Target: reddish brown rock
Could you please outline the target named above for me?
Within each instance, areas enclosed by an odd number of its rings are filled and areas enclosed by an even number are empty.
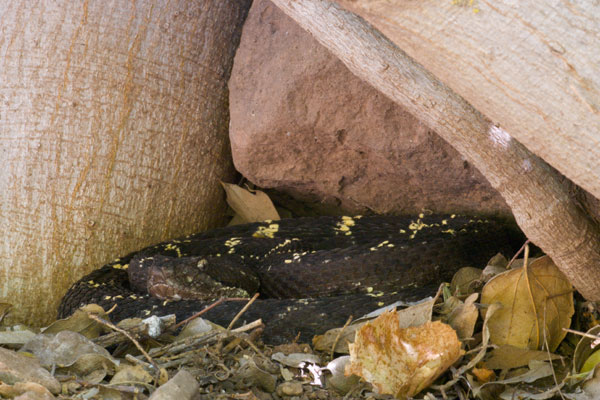
[[[427,209],[435,211],[486,212],[508,213],[508,207],[482,176],[451,147],[418,120],[350,73],[343,64],[269,1],[255,0],[245,25],[229,85],[231,118],[230,131],[234,161],[237,169],[252,182],[262,187],[278,189],[303,199],[341,207],[349,212],[363,212],[370,209],[379,212],[410,213]]]

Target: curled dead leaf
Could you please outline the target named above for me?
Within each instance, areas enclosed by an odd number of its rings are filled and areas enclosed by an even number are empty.
[[[497,369],[506,370],[526,366],[532,361],[543,361],[560,359],[561,356],[545,351],[532,350],[520,348],[513,346],[504,344],[494,348],[485,361],[486,367],[490,369]]]
[[[113,385],[133,383],[148,384],[153,381],[153,377],[143,368],[139,364],[134,366],[125,366],[117,371],[115,375],[114,375],[109,383]]]
[[[101,370],[113,373],[119,361],[113,358],[107,350],[102,347],[97,345],[79,333],[68,331],[61,331],[55,335],[41,334],[36,336],[22,347],[21,351],[30,353],[36,356],[40,362],[40,364],[49,368],[56,367],[60,369],[66,369],[71,373],[80,376],[84,376],[89,374],[96,370]]]
[[[323,351],[331,351],[335,343],[334,352],[345,354],[349,353],[348,344],[354,342],[356,331],[362,327],[369,320],[388,311],[394,310],[394,305],[386,306],[372,312],[365,316],[360,318],[348,326],[341,328],[330,329],[322,335],[316,335],[313,339],[313,346],[316,350]],[[432,318],[433,309],[437,296],[434,298],[428,297],[405,308],[395,311],[398,316],[399,325],[402,329],[411,326],[418,326],[430,321]]]
[[[350,345],[351,364],[346,367],[346,374],[356,374],[372,384],[379,393],[386,394],[391,394],[399,398],[404,398],[415,395],[427,387],[462,355],[461,345],[454,330],[449,326],[438,321],[434,322],[428,322],[418,327],[400,328],[397,314],[393,312],[386,312],[357,331],[355,343]]]
[[[479,313],[474,303],[477,299],[479,295],[478,293],[473,293],[462,303],[457,306],[448,316],[448,324],[457,331],[458,337],[462,340],[472,337],[474,332]]]
[[[226,193],[228,205],[241,217],[240,223],[257,222],[267,220],[279,220],[280,216],[274,206],[267,194],[258,190],[252,192],[237,185],[221,182]]]
[[[486,368],[473,368],[471,371],[472,373],[480,383],[485,383],[489,382],[495,378],[495,374],[494,371]]]
[[[596,325],[586,332],[586,336],[582,336],[577,345],[573,357],[573,365],[574,373],[578,373],[582,372],[585,373],[589,372],[599,363],[600,359],[596,354],[600,348],[594,336],[598,336],[600,333],[600,326]]]
[[[452,294],[456,296],[460,296],[469,295],[475,291],[480,284],[481,280],[482,270],[477,268],[469,267],[463,267],[456,272],[453,277],[450,286]]]
[[[72,315],[64,319],[57,320],[47,327],[43,332],[46,334],[52,334],[64,331],[70,331],[79,333],[89,339],[97,338],[104,330],[104,326],[89,317],[88,313],[92,313],[104,319],[107,319],[107,315],[103,308],[96,304],[87,304],[74,312]]]

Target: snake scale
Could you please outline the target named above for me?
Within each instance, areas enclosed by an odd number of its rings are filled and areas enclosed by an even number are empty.
[[[308,340],[315,334],[343,324],[350,315],[358,317],[395,300],[413,301],[434,293],[440,282],[449,280],[457,269],[464,266],[482,267],[496,252],[511,253],[522,243],[523,237],[515,226],[500,220],[453,215],[421,215],[415,216],[309,217],[270,221],[225,227],[154,245],[116,260],[84,277],[73,285],[63,297],[59,310],[59,317],[66,317],[82,305],[96,303],[107,309],[117,305],[110,317],[114,321],[137,316],[176,314],[179,320],[199,311],[220,297],[239,297],[260,293],[261,297],[242,316],[247,322],[261,317],[266,325],[264,335],[265,342],[274,344],[291,341],[300,334],[300,340]],[[224,302],[203,316],[216,323],[227,325],[245,303],[241,302]]]

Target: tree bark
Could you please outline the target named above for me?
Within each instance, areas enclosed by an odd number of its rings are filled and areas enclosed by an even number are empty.
[[[581,293],[590,300],[600,300],[600,237],[596,226],[570,198],[568,186],[557,172],[470,105],[363,20],[333,3],[319,0],[272,0],[285,12],[311,33],[345,63],[351,71],[409,110],[432,128],[476,166],[502,195],[512,209],[517,221],[526,234],[551,257]]]
[[[226,207],[218,180],[233,177],[228,138],[228,116],[227,81],[243,23],[251,1],[200,0],[196,1],[114,0],[107,2],[72,2],[68,0],[32,2],[21,0],[0,3],[0,154],[4,165],[0,172],[0,300],[14,305],[11,321],[45,325],[55,314],[58,302],[72,281],[112,259],[155,242],[220,224]]]
[[[336,0],[341,4],[364,18],[399,47],[494,122],[500,123],[504,130],[575,183],[600,199],[600,27],[600,3],[588,1],[580,2],[567,2],[556,0],[445,1],[427,0],[422,1]]]

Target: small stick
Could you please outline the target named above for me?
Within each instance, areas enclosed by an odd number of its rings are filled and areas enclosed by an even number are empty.
[[[514,262],[520,253],[523,252],[526,247],[531,242],[528,238],[523,245],[521,247],[515,254],[511,259],[507,265],[506,269],[509,269],[510,265]]]
[[[113,345],[118,344],[127,340],[120,332],[111,332],[104,335],[98,337],[92,340],[95,343],[103,347],[107,347]],[[135,335],[148,335],[148,325],[143,321],[138,324],[127,329],[130,334]],[[164,325],[164,330],[168,330],[175,322],[175,315],[168,315],[170,316],[159,317]]]
[[[141,366],[148,371],[152,371],[156,368],[154,366],[139,359],[130,354],[125,354],[125,359],[131,362]]]
[[[138,349],[144,356],[152,366],[156,369],[156,373],[155,382],[157,385],[160,375],[160,368],[158,365],[142,347],[137,340],[130,335],[127,331],[120,328],[110,322],[103,319],[91,313],[88,313],[88,317],[122,334],[128,338]]]
[[[330,359],[333,359],[334,352],[338,342],[343,332],[349,325],[353,319],[353,317],[351,314],[342,328],[339,332],[334,341],[332,345],[332,346],[330,354]]]
[[[107,312],[106,310],[106,314],[110,314],[111,313],[117,308],[117,304],[114,304]]]
[[[237,328],[231,330],[232,333],[239,333],[254,329],[262,325],[262,319],[257,319],[257,320]]]
[[[221,298],[215,302],[195,314],[180,322],[173,326],[173,330],[175,330],[192,320],[195,319],[205,313],[211,309],[224,302],[225,298]]]
[[[228,331],[232,328],[234,324],[252,304],[258,297],[260,293],[256,293],[248,302],[238,313],[232,320],[228,326],[227,329]]]
[[[600,340],[600,336],[594,335],[587,333],[570,329],[566,328],[562,328],[564,332],[572,333],[581,336],[597,340]]]
[[[197,318],[212,309],[226,301],[246,301],[249,299],[245,298],[221,298],[213,303],[202,310],[182,321],[173,326],[173,330],[175,330],[192,320]]]
[[[259,349],[256,346],[250,339],[246,338],[242,339],[258,354],[262,356],[263,358],[267,358],[263,352]]]
[[[150,349],[150,353],[155,357],[160,357],[167,353],[173,355],[179,353],[185,349],[217,341],[224,336],[225,331],[215,330],[214,331],[206,332],[182,339],[179,339],[174,342],[159,348]],[[231,333],[239,333],[256,328],[262,324],[262,320],[258,319],[258,320],[238,328],[231,331]]]

